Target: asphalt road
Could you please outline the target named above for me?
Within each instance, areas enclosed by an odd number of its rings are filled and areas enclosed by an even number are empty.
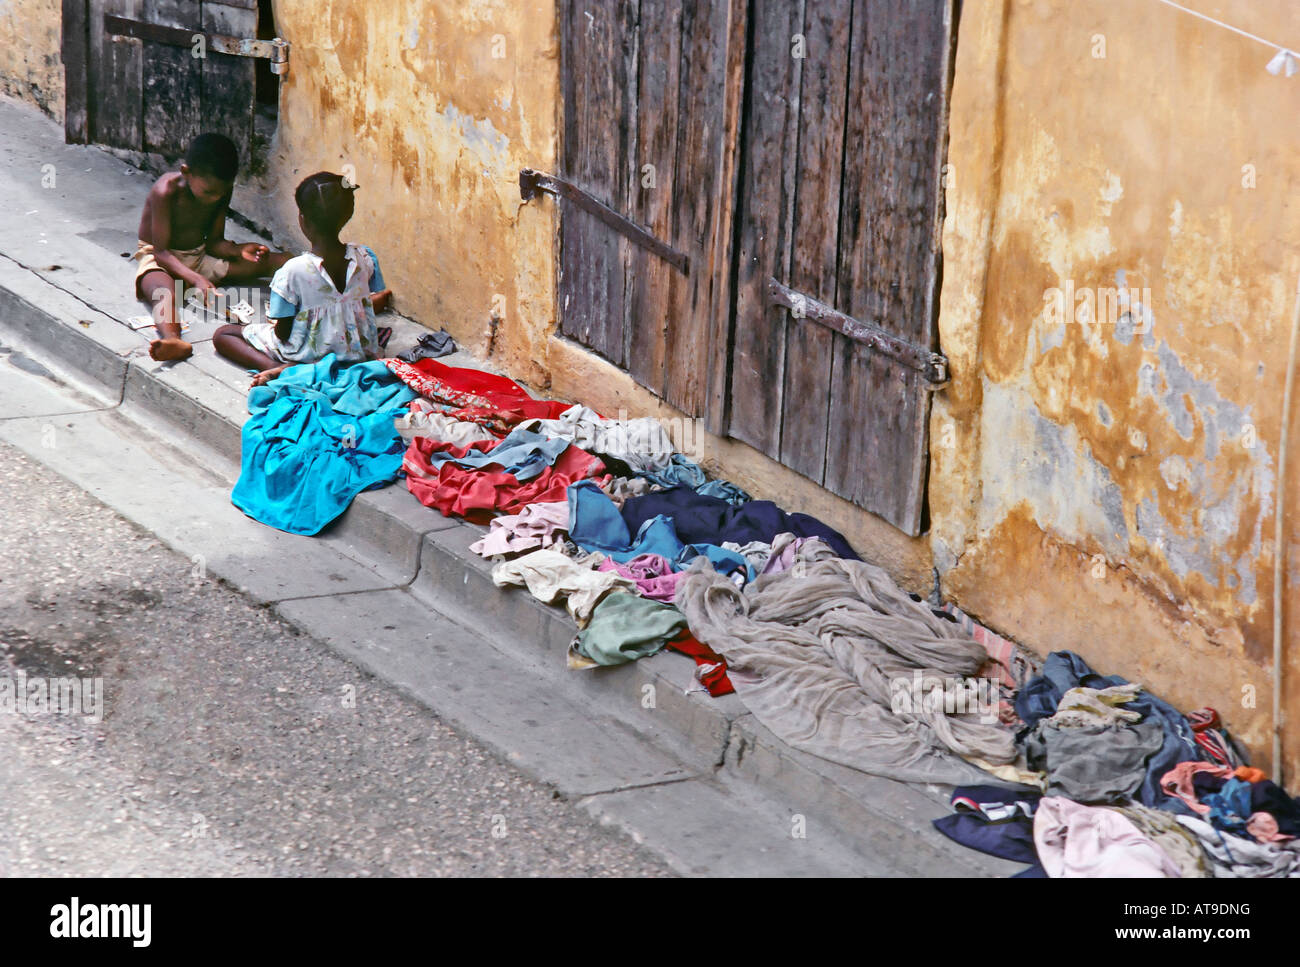
[[[624,835],[600,825],[418,705],[291,628],[63,479],[7,445],[0,444],[0,498],[6,511],[0,531],[0,875],[567,876],[669,875],[668,868]],[[78,714],[39,709],[40,678],[92,679]],[[94,679],[102,680],[103,697],[96,716]]]

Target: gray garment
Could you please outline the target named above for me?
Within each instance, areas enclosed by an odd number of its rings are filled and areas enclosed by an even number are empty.
[[[695,637],[726,657],[737,694],[759,722],[794,747],[859,770],[909,781],[987,782],[987,775],[957,757],[975,755],[996,764],[1013,761],[1017,755],[1010,732],[996,724],[971,711],[949,713],[931,706],[896,712],[898,689],[918,680],[927,697],[935,684],[974,678],[987,660],[987,651],[952,623],[936,617],[925,604],[913,602],[882,569],[866,563],[836,558],[822,540],[811,540],[800,547],[790,570],[760,576],[743,591],[715,572],[703,557],[695,559],[677,586],[675,599]]]
[[[1176,820],[1194,834],[1209,857],[1214,878],[1300,878],[1300,843],[1293,841],[1287,844],[1264,844],[1217,830],[1209,823],[1199,818],[1179,815]]]
[[[1061,796],[1085,804],[1124,802],[1138,792],[1147,772],[1147,761],[1163,747],[1165,733],[1157,721],[1149,721],[1121,726],[1093,726],[1061,727],[1044,720],[1026,738],[1025,749],[1030,769],[1046,772],[1048,779],[1047,796]]]
[[[397,358],[408,363],[413,363],[426,358],[435,358],[455,353],[458,348],[452,336],[444,328],[436,332],[421,335],[415,346],[400,354]]]

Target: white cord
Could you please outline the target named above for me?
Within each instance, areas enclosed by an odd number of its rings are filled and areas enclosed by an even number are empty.
[[[1275,515],[1273,621],[1273,763],[1274,783],[1283,786],[1282,760],[1283,607],[1287,553],[1284,538],[1287,451],[1297,351],[1297,344],[1300,340],[1300,278],[1298,278],[1285,385],[1279,449],[1277,510]]]
[[[1247,38],[1279,51],[1288,52],[1293,52],[1295,48],[1290,48],[1270,41],[1199,12],[1183,6],[1170,0],[1156,0],[1159,2]]]

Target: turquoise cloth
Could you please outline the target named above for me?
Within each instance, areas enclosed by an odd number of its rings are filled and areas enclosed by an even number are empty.
[[[248,401],[250,417],[243,427],[241,473],[230,498],[235,505],[252,518],[288,533],[314,535],[343,512],[359,492],[393,481],[401,469],[405,445],[394,427],[394,419],[417,394],[394,376],[380,360],[342,366],[331,353],[316,363],[292,366],[265,386],[251,389]]]
[[[745,503],[751,499],[749,494],[733,483],[722,479],[708,480],[703,470],[698,464],[681,454],[676,452],[668,466],[657,471],[649,471],[637,474],[653,483],[663,487],[688,486],[700,494],[720,498],[735,506]]]
[[[617,665],[655,654],[663,648],[668,640],[674,637],[687,627],[686,619],[678,609],[670,605],[629,593],[612,593],[603,598],[596,606],[588,624],[578,635],[575,642],[575,651],[600,665]]]

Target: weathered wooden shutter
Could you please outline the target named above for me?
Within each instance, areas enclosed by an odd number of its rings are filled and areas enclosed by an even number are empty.
[[[704,0],[686,5],[668,0],[564,0],[562,18],[564,105],[563,175],[685,257],[679,264],[611,229],[608,224],[570,204],[561,203],[560,332],[603,355],[668,402],[691,415],[703,414],[710,391],[721,402],[726,368],[708,363],[724,356],[729,309],[729,237],[745,0]]]
[[[93,143],[173,157],[181,156],[196,135],[206,130],[225,134],[236,143],[243,161],[248,161],[252,145],[255,92],[255,67],[252,58],[223,53],[208,42],[214,37],[257,38],[258,0],[64,0],[64,55],[67,86],[66,135],[69,141]],[[202,57],[195,57],[195,35],[203,35]]]
[[[754,0],[753,43],[747,87],[747,123],[743,142],[738,237],[738,284],[729,432],[831,490],[876,513],[912,535],[923,527],[929,389],[943,374],[925,360],[935,341],[934,315],[939,267],[940,176],[945,143],[952,29],[951,0]],[[771,303],[772,293],[784,288],[841,312],[840,331]]]

